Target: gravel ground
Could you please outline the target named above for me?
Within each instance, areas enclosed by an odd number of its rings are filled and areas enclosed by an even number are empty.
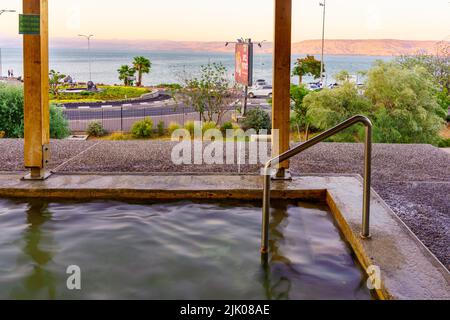
[[[23,152],[23,140],[19,139],[0,139],[0,171],[24,171]],[[97,142],[91,141],[77,141],[55,140],[51,142],[51,159],[48,168],[53,169],[74,157]]]
[[[395,212],[448,268],[450,268],[450,208],[450,154],[428,145],[375,145],[373,157],[373,187]],[[52,141],[52,161],[49,168],[57,168],[59,172],[139,172],[226,173],[259,173],[260,165],[174,165],[171,160],[172,147],[177,143],[161,141],[89,141],[85,142],[65,141]],[[363,174],[363,146],[356,144],[321,144],[292,160],[291,167],[293,175],[318,173]],[[23,169],[22,155],[23,151],[22,140],[14,140],[2,139],[0,143],[0,171],[17,171]],[[61,166],[65,162],[72,158],[69,162]]]

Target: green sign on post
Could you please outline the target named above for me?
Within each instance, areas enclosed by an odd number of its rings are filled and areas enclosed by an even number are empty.
[[[40,33],[40,15],[19,15],[19,34],[24,35],[39,35]]]

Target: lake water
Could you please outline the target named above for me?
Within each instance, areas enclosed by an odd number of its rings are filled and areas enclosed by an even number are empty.
[[[234,70],[234,54],[224,53],[164,52],[138,51],[129,51],[91,50],[93,82],[109,84],[119,83],[116,70],[123,64],[130,64],[133,58],[139,54],[151,59],[153,65],[151,74],[144,76],[144,85],[153,85],[161,83],[168,83],[179,82],[185,74],[194,75],[198,72],[201,66],[210,62],[219,62],[225,65],[229,72],[231,77]],[[88,53],[86,49],[52,49],[50,53],[50,68],[71,76],[77,81],[83,82],[89,79]],[[333,75],[342,70],[346,70],[355,76],[358,71],[368,70],[376,60],[388,60],[393,59],[388,57],[360,56],[327,56],[325,60],[329,83],[333,81]],[[6,75],[7,70],[13,68],[15,76],[21,76],[23,72],[22,49],[2,49],[2,57],[3,75]],[[272,54],[256,54],[254,61],[254,79],[265,79],[271,82],[272,76]],[[300,55],[294,55],[292,59],[294,63]],[[297,83],[298,79],[294,77],[292,82]],[[313,79],[305,78],[305,82]]]

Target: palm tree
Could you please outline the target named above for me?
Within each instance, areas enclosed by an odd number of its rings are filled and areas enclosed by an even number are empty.
[[[125,86],[128,86],[133,84],[133,80],[130,79],[130,78],[135,76],[136,71],[137,70],[127,65],[123,65],[116,71],[118,71],[120,80],[124,81]]]
[[[133,63],[134,69],[137,71],[138,75],[138,79],[137,86],[141,86],[142,84],[142,75],[150,73],[151,68],[152,64],[150,60],[142,56],[138,56],[134,58]]]

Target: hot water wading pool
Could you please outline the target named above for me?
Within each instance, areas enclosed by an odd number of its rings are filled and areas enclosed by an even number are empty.
[[[373,299],[366,285],[366,276],[336,226],[326,204],[277,200],[273,202],[270,229],[270,265],[266,268],[262,267],[259,253],[261,225],[261,207],[259,203],[239,201],[186,201],[162,203],[154,202],[128,202],[100,201],[82,202],[0,199],[0,299],[245,299]],[[78,266],[81,271],[81,290],[67,290],[68,266]]]

